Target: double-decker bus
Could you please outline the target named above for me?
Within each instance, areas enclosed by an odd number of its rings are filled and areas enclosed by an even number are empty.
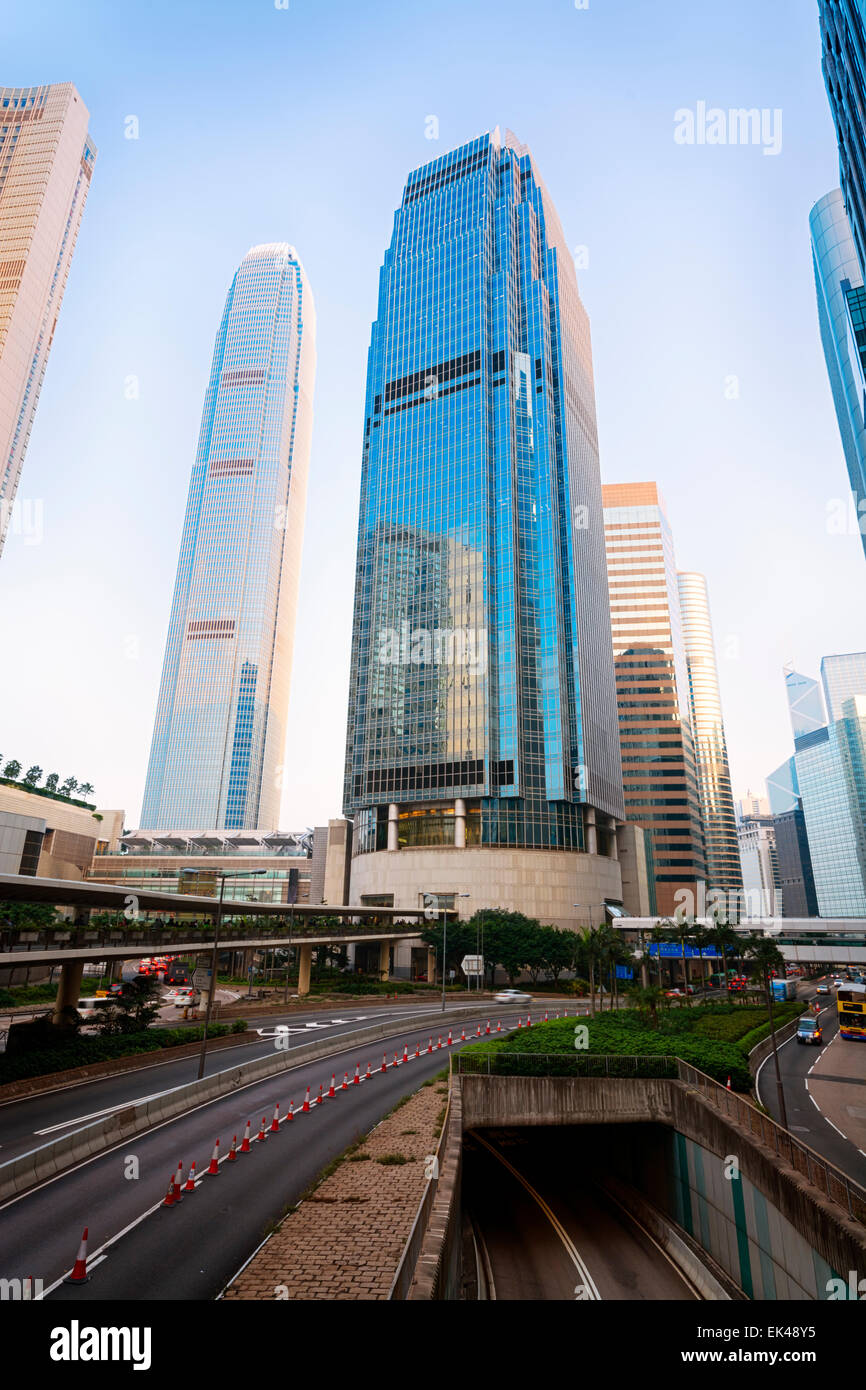
[[[866,984],[845,981],[837,988],[837,1009],[840,1034],[844,1039],[866,1041]]]

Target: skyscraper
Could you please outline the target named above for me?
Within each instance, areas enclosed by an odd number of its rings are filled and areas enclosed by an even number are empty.
[[[711,890],[738,893],[743,887],[734,807],[706,581],[702,574],[679,572],[678,580],[688,681],[689,701],[704,833],[707,883]]]
[[[72,83],[26,88],[0,88],[0,552],[4,544],[93,169],[96,151],[88,136],[88,112]]]
[[[822,65],[828,97],[837,135],[841,187],[861,270],[860,284],[866,267],[866,123],[866,7],[863,0],[819,0]]]
[[[836,190],[820,200],[811,211],[810,225],[819,325],[822,343],[853,499],[853,525],[857,528],[866,548],[866,371],[866,294],[856,249],[841,192]],[[833,506],[831,498],[827,519],[828,527],[843,535],[851,528],[847,507]]]
[[[658,912],[670,917],[678,905],[677,894],[684,889],[693,895],[694,912],[706,877],[703,822],[689,701],[689,683],[673,537],[664,503],[655,482],[604,485],[602,490],[622,763],[627,818],[651,832]]]
[[[231,284],[217,337],[189,493],[141,820],[142,828],[181,829],[276,829],[280,799],[279,767],[284,749],[309,459],[315,367],[315,313],[308,281],[293,247],[278,243],[253,247],[244,258]]]
[[[829,721],[833,722],[843,717],[843,705],[846,700],[859,695],[866,695],[866,652],[850,653],[829,655],[823,658],[821,664],[821,677]]]
[[[797,741],[796,765],[820,917],[866,917],[866,694],[843,700],[841,718]]]
[[[414,171],[408,178],[380,275],[379,302],[368,359],[344,806],[354,820],[352,898],[415,907],[426,890],[454,902],[461,889],[472,893],[468,912],[487,904],[519,907],[563,924],[599,919],[605,898],[621,901],[615,830],[623,809],[606,579],[590,336],[568,246],[534,160],[512,135],[496,129]]]

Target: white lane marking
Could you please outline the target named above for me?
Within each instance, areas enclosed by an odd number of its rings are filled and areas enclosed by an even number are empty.
[[[841,1137],[845,1138],[849,1137],[835,1125],[827,1116],[820,1112],[825,1120]]]
[[[68,1127],[75,1124],[83,1124],[88,1121],[97,1119],[131,1105],[143,1104],[169,1094],[176,1088],[172,1088],[159,1093],[122,1102],[99,1111],[34,1131],[38,1135],[46,1135]]]

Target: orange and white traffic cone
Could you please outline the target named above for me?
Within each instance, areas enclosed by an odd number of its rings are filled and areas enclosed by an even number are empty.
[[[497,1025],[496,1032],[499,1033],[501,1032],[501,1020],[498,1020]]]
[[[335,1074],[332,1075],[331,1083],[327,1094],[329,1098],[335,1098]]]
[[[205,1172],[209,1175],[219,1175],[219,1149],[220,1141],[217,1137],[215,1144],[211,1160],[208,1168]]]
[[[72,1271],[65,1277],[63,1282],[73,1284],[82,1284],[89,1281],[90,1277],[86,1270],[87,1256],[88,1228],[84,1228],[76,1259]]]
[[[388,1066],[385,1053],[383,1053],[383,1061],[381,1066],[380,1071],[385,1072]]]
[[[240,1150],[241,1153],[247,1153],[251,1151],[250,1142],[251,1122],[247,1120],[245,1130]]]
[[[183,1191],[187,1192],[191,1192],[195,1190],[195,1176],[196,1166],[193,1160],[186,1183],[183,1188]]]
[[[416,1046],[415,1058],[418,1059],[420,1056],[420,1043],[417,1041]]]
[[[531,1016],[529,1013],[527,1016],[527,1021],[526,1026],[530,1029],[532,1025],[531,1020]]]
[[[227,1156],[227,1161],[237,1161],[237,1136],[233,1135],[231,1146]]]
[[[293,1102],[290,1101],[287,1112],[286,1117],[286,1122],[289,1123],[293,1121],[294,1117]]]
[[[398,1058],[398,1054],[395,1052],[394,1056],[394,1060],[392,1065],[396,1068],[399,1064]]]
[[[431,1054],[434,1050],[432,1042],[432,1035],[428,1038],[428,1043],[427,1054]]]
[[[260,1129],[256,1137],[257,1142],[265,1142],[267,1137],[266,1130],[266,1125],[267,1123],[266,1116],[262,1116]]]
[[[442,1036],[438,1034],[438,1046],[436,1050],[441,1050],[443,1045],[442,1040]]]
[[[518,1029],[522,1029],[522,1027],[523,1027],[521,1018],[519,1016],[518,1021]]]
[[[318,1096],[316,1097],[315,1104],[320,1106],[323,1102],[323,1084],[320,1084]]]
[[[307,1112],[311,1110],[310,1101],[310,1088],[307,1086],[305,1098],[302,1107],[302,1112]]]
[[[365,1079],[371,1079],[371,1070],[369,1061],[368,1061],[366,1070]]]
[[[270,1127],[270,1133],[278,1133],[280,1124],[279,1115],[279,1104],[276,1102],[274,1113]]]
[[[349,1086],[348,1073],[344,1071],[344,1081],[339,1089],[343,1090],[347,1090]]]
[[[404,1051],[402,1061],[407,1063],[408,1059],[408,1050],[407,1045],[404,1045]]]
[[[452,1034],[450,1029],[449,1029],[447,1041],[447,1046],[453,1046],[452,1039]]]
[[[356,1064],[355,1073],[353,1080],[353,1084],[356,1085],[360,1084],[359,1064]]]
[[[727,1090],[732,1090],[730,1074],[727,1078],[727,1082],[726,1087]]]
[[[547,1011],[545,1012],[544,1021],[546,1022],[550,1021],[549,1020],[548,1012]]]
[[[465,1043],[466,1039],[465,1028],[463,1028],[461,1032],[461,1041]]]
[[[476,1038],[481,1036],[481,1030],[480,1021],[477,1026]]]
[[[490,1035],[491,1031],[490,1019],[488,1019],[486,1025],[485,1035]]]
[[[174,1194],[176,1203],[182,1201],[182,1162],[179,1161],[174,1180]]]
[[[179,1199],[175,1196],[174,1189],[174,1174],[171,1175],[166,1195],[163,1201],[162,1205],[168,1207],[174,1206]]]

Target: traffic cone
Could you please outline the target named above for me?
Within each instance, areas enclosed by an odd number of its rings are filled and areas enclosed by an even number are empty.
[[[416,1048],[415,1057],[417,1060],[420,1056],[420,1043],[416,1043]]]
[[[186,1183],[183,1188],[183,1191],[190,1192],[195,1190],[195,1174],[196,1166],[193,1160]]]
[[[320,1084],[319,1091],[318,1095],[315,1101],[315,1105],[321,1105],[323,1102],[323,1084]]]
[[[285,1118],[287,1123],[292,1122],[294,1118],[293,1102],[290,1101],[287,1113]]]
[[[531,1016],[529,1013],[527,1016],[527,1022],[526,1026],[530,1029],[532,1025],[531,1022]]]
[[[522,1029],[522,1021],[520,1017],[518,1019],[518,1029]]]
[[[407,1045],[404,1044],[404,1051],[402,1061],[407,1063],[408,1059],[408,1050]]]
[[[227,1161],[237,1161],[237,1136],[233,1135],[232,1143],[227,1156]]]
[[[398,1055],[395,1051],[393,1065],[395,1068],[399,1065],[398,1056]]]
[[[386,1059],[386,1055],[387,1054],[383,1053],[383,1061],[380,1070],[384,1073],[387,1069],[388,1065]]]
[[[251,1151],[250,1144],[250,1138],[251,1124],[249,1120],[246,1123],[245,1130],[240,1150],[241,1153],[247,1153]]]
[[[463,1028],[461,1032],[461,1041],[465,1043],[466,1039],[465,1028]]]
[[[434,1050],[432,1042],[432,1034],[428,1039],[428,1043],[427,1054],[431,1054]]]
[[[480,1021],[477,1026],[476,1038],[481,1036],[481,1032]]]
[[[727,1091],[732,1089],[731,1085],[731,1081],[730,1074],[727,1078],[727,1082],[726,1087]]]
[[[327,1094],[329,1098],[335,1098],[335,1074],[332,1074],[331,1084],[329,1090]]]
[[[170,1207],[175,1205],[179,1199],[174,1195],[174,1174],[171,1175],[166,1195],[162,1204],[163,1206]]]
[[[182,1201],[182,1162],[179,1161],[174,1180],[174,1194],[176,1203]]]
[[[549,1020],[548,1012],[547,1011],[545,1012],[544,1021],[546,1022],[550,1021]]]
[[[274,1113],[270,1127],[270,1133],[279,1133],[279,1104],[276,1102]]]
[[[498,1020],[497,1025],[496,1032],[499,1033],[501,1032],[501,1020]]]
[[[310,1111],[310,1088],[307,1086],[305,1098],[302,1107],[302,1111],[306,1112]]]
[[[353,1084],[356,1085],[360,1084],[359,1064],[356,1064],[355,1073],[353,1080]]]
[[[219,1175],[219,1165],[218,1163],[220,1138],[216,1138],[215,1145],[209,1167],[206,1171],[207,1175]]]
[[[371,1079],[371,1073],[370,1064],[368,1060],[365,1079]]]
[[[347,1090],[349,1085],[348,1077],[348,1073],[344,1071],[344,1081],[340,1089]]]
[[[88,1228],[84,1228],[76,1259],[72,1271],[65,1277],[63,1282],[73,1284],[82,1284],[89,1281],[90,1277],[86,1272],[88,1233]]]
[[[263,1116],[262,1119],[260,1129],[256,1137],[257,1142],[265,1142],[267,1137],[266,1131],[265,1127],[267,1123],[266,1116]]]
[[[447,1041],[447,1046],[452,1046],[452,1034],[450,1029],[449,1029]]]
[[[485,1032],[488,1036],[491,1032],[490,1020],[488,1018]]]

